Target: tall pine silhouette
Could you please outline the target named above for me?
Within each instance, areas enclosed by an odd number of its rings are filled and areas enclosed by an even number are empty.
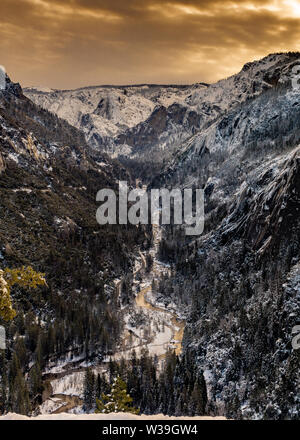
[[[102,393],[101,399],[96,399],[97,406],[96,413],[126,412],[128,413],[139,414],[140,410],[131,406],[133,400],[131,396],[127,392],[127,388],[126,384],[119,375],[114,380],[113,384],[111,388],[111,393],[106,395]]]

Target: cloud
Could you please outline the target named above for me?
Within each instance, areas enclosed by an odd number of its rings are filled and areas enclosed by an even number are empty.
[[[91,84],[156,82],[161,83],[178,83],[202,81],[211,82],[237,72],[246,61],[259,58],[271,52],[299,49],[299,29],[300,7],[297,0],[233,1],[210,0],[170,1],[147,0],[62,0],[1,0],[0,7],[1,20],[0,29],[0,61],[13,78],[25,85],[42,85],[60,88],[68,88]]]

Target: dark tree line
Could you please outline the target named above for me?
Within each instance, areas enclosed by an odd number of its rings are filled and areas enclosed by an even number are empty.
[[[138,359],[133,351],[130,361],[123,360],[119,363],[110,361],[107,375],[95,375],[91,369],[87,369],[85,376],[84,391],[84,407],[86,411],[94,411],[96,403],[96,398],[100,398],[102,393],[106,394],[109,391],[115,377],[119,376],[127,383],[127,391],[133,399],[133,406],[140,408],[141,413],[146,414],[156,414],[161,413],[166,415],[187,416],[201,415],[205,414],[207,401],[207,395],[206,386],[202,371],[197,369],[188,352],[180,358],[172,351],[167,352],[164,364],[161,370],[158,366],[158,359],[150,357],[146,350]]]

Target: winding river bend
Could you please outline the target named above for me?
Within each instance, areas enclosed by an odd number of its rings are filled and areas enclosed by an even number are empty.
[[[180,355],[182,350],[182,343],[185,325],[185,321],[180,319],[179,319],[177,315],[167,310],[160,307],[154,306],[149,302],[145,298],[146,294],[151,290],[151,286],[141,290],[136,297],[136,305],[143,308],[158,312],[168,313],[170,317],[170,321],[172,332],[172,340],[175,342],[172,344],[175,351],[176,355]],[[166,356],[164,354],[162,357]]]

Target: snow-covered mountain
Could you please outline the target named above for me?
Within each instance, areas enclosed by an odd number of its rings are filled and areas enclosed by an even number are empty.
[[[132,151],[125,145],[113,148],[111,142],[120,135],[148,119],[156,108],[160,106],[168,107],[175,103],[184,103],[190,91],[190,87],[182,86],[160,86],[142,85],[140,86],[130,86],[118,87],[110,86],[88,87],[70,91],[48,90],[35,88],[25,89],[25,94],[36,103],[61,117],[84,132],[91,146],[107,149],[114,155]]]
[[[143,160],[147,157],[159,162],[164,158],[168,160],[175,151],[181,148],[182,144],[221,116],[228,113],[245,102],[255,98],[283,81],[299,57],[295,54],[272,54],[259,61],[247,63],[239,73],[211,85],[200,83],[188,86],[161,86],[157,85],[88,87],[70,91],[48,90],[33,88],[25,90],[25,94],[37,104],[56,114],[84,132],[88,143],[93,147],[103,149],[115,156],[123,155]]]

